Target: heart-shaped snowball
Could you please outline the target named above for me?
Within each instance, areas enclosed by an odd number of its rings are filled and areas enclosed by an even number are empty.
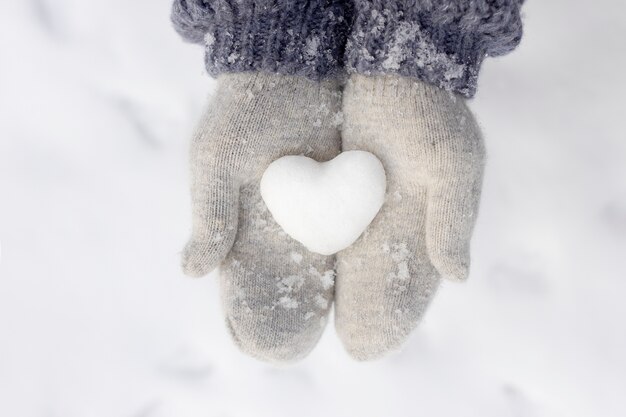
[[[286,233],[312,251],[324,255],[331,255],[349,246],[354,243],[378,213],[384,201],[386,189],[386,175],[382,164],[374,154],[363,151],[349,151],[340,154],[331,161],[321,163],[304,156],[285,156],[271,163],[265,172],[260,183],[261,196],[276,221]]]

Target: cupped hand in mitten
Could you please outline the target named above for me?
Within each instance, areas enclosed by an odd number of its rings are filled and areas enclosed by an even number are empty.
[[[341,105],[340,89],[335,81],[317,82],[301,77],[251,73],[221,75],[217,81],[217,89],[196,131],[191,147],[192,235],[183,252],[182,264],[186,275],[203,276],[221,264],[220,278],[221,294],[227,325],[235,341],[243,351],[258,358],[273,361],[288,361],[302,357],[312,348],[322,332],[333,298],[334,258],[310,253],[302,245],[285,234],[272,218],[260,196],[259,183],[264,171],[271,162],[285,155],[305,155],[319,161],[331,160],[341,149],[337,115]]]
[[[369,77],[353,74],[344,92],[343,106],[345,121],[342,134],[343,150],[359,149],[373,152],[384,164],[387,177],[387,192],[385,204],[372,223],[356,243],[337,255],[336,324],[338,333],[350,353],[358,359],[375,358],[400,345],[419,321],[438,287],[441,277],[456,281],[463,281],[468,275],[470,239],[479,203],[485,152],[481,133],[463,98],[420,81],[396,76]]]

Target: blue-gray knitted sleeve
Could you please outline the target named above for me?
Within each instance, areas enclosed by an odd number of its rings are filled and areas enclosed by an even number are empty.
[[[502,55],[514,49],[521,40],[522,32],[520,9],[524,0],[354,0],[355,10],[355,20],[347,43],[345,60],[348,71],[369,75],[384,74],[395,74],[416,78],[468,97],[474,96],[480,65],[485,57]]]
[[[316,80],[337,75],[342,68],[342,62],[348,29],[348,6],[345,0],[174,0],[171,18],[178,33],[187,41],[203,44],[206,49],[206,66],[209,73],[214,76],[224,73],[256,71],[305,76]]]
[[[209,30],[214,19],[215,13],[209,2],[204,0],[175,0],[172,6],[171,19],[175,29],[180,34],[182,38],[189,42],[202,44],[204,41],[204,36]]]

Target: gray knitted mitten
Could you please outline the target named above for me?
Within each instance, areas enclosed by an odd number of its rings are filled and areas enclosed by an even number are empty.
[[[435,293],[441,277],[459,281],[466,278],[469,266],[469,243],[478,208],[485,154],[481,133],[463,98],[454,94],[418,80],[393,75],[373,77],[352,75],[344,92],[343,107],[345,122],[342,134],[344,150],[364,150],[374,153],[384,164],[387,176],[387,199],[376,218],[357,242],[337,255],[336,318],[337,332],[351,355],[362,360],[375,358],[400,345],[416,325]]]
[[[193,207],[193,233],[183,253],[183,268],[188,275],[197,276],[205,275],[221,263],[220,286],[227,325],[237,345],[245,352],[260,359],[271,361],[288,361],[300,358],[311,350],[322,333],[332,300],[334,272],[334,258],[314,254],[285,234],[272,218],[260,196],[259,182],[264,171],[271,162],[285,155],[305,155],[319,161],[332,159],[340,150],[340,137],[336,118],[341,106],[341,95],[337,81],[316,82],[300,76],[285,76],[259,73],[220,74],[214,98],[198,126],[191,148],[191,164]]]

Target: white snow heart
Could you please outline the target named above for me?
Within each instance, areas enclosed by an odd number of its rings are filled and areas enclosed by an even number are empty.
[[[321,163],[304,156],[285,156],[271,163],[265,172],[260,183],[261,196],[275,220],[285,232],[313,252],[324,255],[331,255],[353,244],[372,221],[384,203],[386,188],[386,175],[382,164],[376,156],[366,151],[348,151],[340,154],[331,161]]]

